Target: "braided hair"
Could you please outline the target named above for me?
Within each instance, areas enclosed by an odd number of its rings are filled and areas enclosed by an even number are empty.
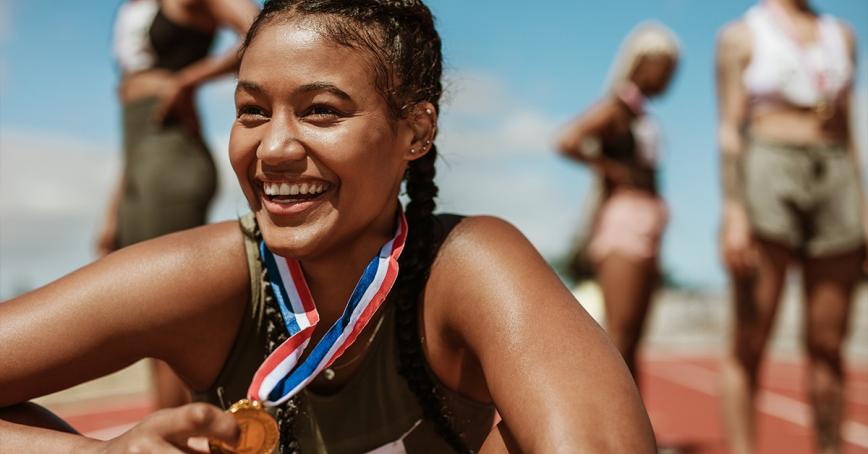
[[[383,96],[393,118],[402,118],[420,102],[429,102],[437,109],[443,89],[441,81],[442,67],[441,40],[436,30],[431,12],[420,0],[269,0],[249,29],[241,50],[242,55],[264,26],[296,19],[309,19],[320,34],[338,44],[364,51],[373,57],[376,87]],[[432,422],[438,434],[457,452],[470,452],[461,436],[455,429],[443,396],[427,368],[420,339],[419,304],[438,242],[437,222],[433,214],[438,189],[435,183],[437,148],[434,144],[424,156],[410,162],[405,177],[406,193],[409,200],[405,213],[410,228],[404,251],[400,259],[401,272],[390,296],[396,306],[396,330],[399,370],[419,402],[425,418]],[[295,453],[299,445],[291,433],[292,420],[300,404],[298,395],[288,402],[290,408],[283,409],[279,419],[283,442],[282,450]],[[280,334],[275,334],[283,325],[279,311],[267,311],[269,345],[279,345]]]

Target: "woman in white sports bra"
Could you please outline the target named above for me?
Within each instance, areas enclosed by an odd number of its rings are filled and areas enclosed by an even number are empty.
[[[752,7],[742,18],[726,26],[720,34],[717,53],[717,77],[720,116],[719,137],[724,198],[720,241],[723,261],[733,279],[736,320],[733,345],[722,366],[722,409],[732,452],[743,453],[753,451],[753,404],[759,367],[783,289],[788,266],[794,262],[801,265],[806,307],[805,344],[809,359],[809,383],[819,452],[841,452],[840,428],[843,409],[843,368],[841,354],[854,287],[864,266],[866,209],[849,117],[855,59],[855,39],[848,26],[833,17],[817,13],[806,0],[765,0]]]

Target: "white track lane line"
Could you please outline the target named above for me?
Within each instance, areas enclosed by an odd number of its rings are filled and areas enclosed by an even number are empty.
[[[695,365],[681,363],[653,369],[647,366],[644,372],[714,397],[718,396],[717,383],[717,372]],[[757,407],[759,411],[800,426],[808,428],[812,428],[812,419],[810,406],[796,399],[767,390],[761,390],[758,395],[757,402]],[[864,448],[868,448],[868,426],[852,420],[847,420],[843,423],[842,436],[845,441]]]

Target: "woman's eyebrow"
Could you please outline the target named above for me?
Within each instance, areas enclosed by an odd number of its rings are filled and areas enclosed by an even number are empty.
[[[351,96],[333,84],[328,82],[312,82],[314,83],[305,84],[299,87],[296,91],[296,93],[307,93],[319,91],[326,91],[340,98],[348,101],[352,100]]]
[[[264,92],[260,85],[259,85],[254,82],[242,80],[238,80],[235,91],[236,94],[241,91],[253,92],[259,94]]]

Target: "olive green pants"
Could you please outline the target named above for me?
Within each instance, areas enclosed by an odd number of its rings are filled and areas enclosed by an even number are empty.
[[[147,98],[128,103],[123,106],[124,160],[124,183],[119,208],[118,245],[121,247],[169,233],[201,225],[206,222],[208,207],[216,191],[217,179],[215,164],[209,151],[201,139],[188,132],[177,122],[159,126],[150,119],[157,104],[156,98]]]

